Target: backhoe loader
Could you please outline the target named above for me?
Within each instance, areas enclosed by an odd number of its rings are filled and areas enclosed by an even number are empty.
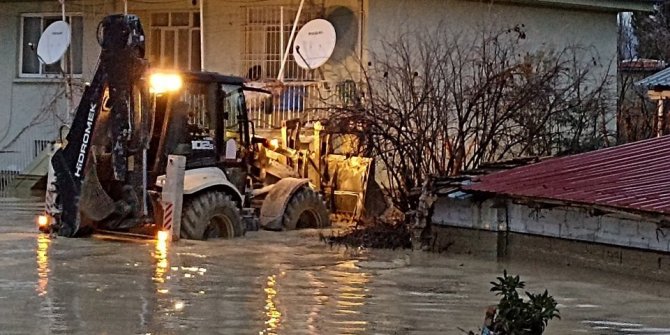
[[[190,239],[231,238],[262,227],[271,230],[284,230],[310,227],[319,228],[329,226],[334,213],[354,218],[362,214],[371,161],[366,157],[333,154],[332,140],[339,135],[327,132],[327,120],[283,120],[281,128],[257,132],[247,110],[245,97],[249,94],[270,94],[270,92],[249,86],[243,78],[208,72],[187,72],[153,69],[144,58],[145,36],[138,17],[131,15],[110,15],[102,21],[98,29],[98,41],[101,47],[100,61],[92,81],[85,89],[66,138],[56,144],[52,155],[46,195],[46,214],[38,219],[40,230],[54,232],[67,237],[81,236],[96,230],[152,234],[163,229],[161,191],[166,182],[166,167],[169,155],[186,156],[186,164],[184,180],[181,237]]]

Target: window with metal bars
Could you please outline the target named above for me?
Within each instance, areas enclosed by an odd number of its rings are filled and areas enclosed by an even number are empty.
[[[181,12],[156,12],[151,14],[149,42],[149,54],[150,60],[155,66],[163,68],[173,68],[183,70],[200,70],[201,66],[200,17],[199,12],[187,11]]]
[[[241,73],[245,74],[247,78],[254,80],[276,79],[280,71],[282,58],[286,49],[295,18],[298,9],[294,6],[254,6],[245,8],[245,23],[243,28],[244,40],[244,46]],[[284,81],[309,81],[315,79],[314,71],[305,70],[299,67],[294,60],[291,47],[289,51],[283,77]],[[297,27],[296,32],[308,21],[319,17],[324,8],[317,6],[308,6],[303,9]]]
[[[66,53],[63,58],[54,64],[46,65],[41,62],[37,54],[37,46],[42,34],[47,27],[54,22],[63,20],[61,14],[45,14],[37,13],[35,14],[22,14],[21,19],[21,29],[20,42],[21,44],[19,62],[19,77],[30,77],[37,78],[46,77],[50,75],[59,75],[63,73],[70,73],[74,75],[82,75],[83,33],[83,16],[71,14],[66,16],[66,22],[70,23],[71,33],[71,42]]]

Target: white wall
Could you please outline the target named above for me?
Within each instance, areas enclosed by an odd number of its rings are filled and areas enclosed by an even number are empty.
[[[441,24],[454,33],[480,32],[482,28],[507,28],[523,24],[527,36],[524,44],[532,48],[552,48],[561,49],[566,46],[577,44],[595,48],[599,53],[603,64],[612,60],[616,61],[617,25],[616,13],[527,6],[507,4],[491,4],[473,1],[453,0],[416,0],[412,1],[394,0],[369,0],[367,39],[372,44],[379,41],[392,39],[402,32],[423,31],[432,29]]]
[[[509,232],[604,244],[650,250],[670,252],[670,229],[660,229],[656,223],[642,219],[633,219],[612,215],[590,215],[586,209],[580,208],[568,208],[536,209],[506,201],[506,206],[495,206],[493,200],[488,200],[478,203],[467,200],[458,200],[442,197],[436,202],[433,218],[433,223],[439,225],[495,231],[508,229]]]

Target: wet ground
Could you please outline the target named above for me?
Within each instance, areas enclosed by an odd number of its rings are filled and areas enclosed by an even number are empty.
[[[321,243],[314,231],[282,233],[255,232],[236,240],[205,242],[182,241],[176,246],[149,241],[118,241],[98,237],[82,239],[51,238],[36,233],[31,219],[41,209],[39,204],[0,199],[0,334],[353,334],[462,334],[461,329],[476,329],[481,324],[485,307],[497,301],[489,291],[489,283],[505,269],[521,275],[531,290],[548,289],[560,303],[562,319],[551,321],[547,334],[670,334],[670,284],[613,275],[603,272],[538,264],[502,263],[464,256],[430,254],[425,252],[333,249]]]

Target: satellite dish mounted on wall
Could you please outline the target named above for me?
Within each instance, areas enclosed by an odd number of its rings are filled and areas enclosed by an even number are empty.
[[[64,21],[56,21],[47,27],[40,38],[37,48],[37,55],[42,62],[48,65],[58,62],[66,52],[71,40],[71,33],[70,26]]]
[[[336,43],[336,34],[335,29],[331,23],[323,19],[318,19],[307,22],[297,34],[293,46],[293,55],[297,65],[302,68],[311,70],[319,67],[326,63],[333,53]]]

